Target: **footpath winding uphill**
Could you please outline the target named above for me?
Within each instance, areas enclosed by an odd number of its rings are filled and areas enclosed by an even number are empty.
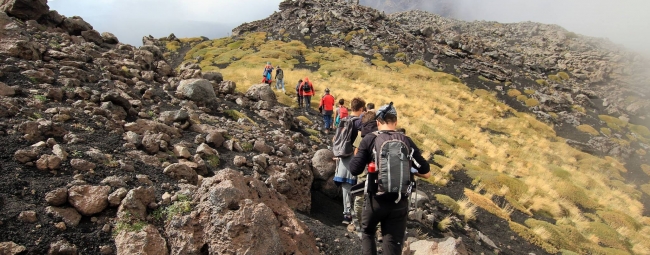
[[[264,45],[299,39],[284,49],[297,54],[296,59],[284,59],[309,72],[321,67],[303,54],[308,45],[320,59],[350,56],[347,60],[357,60],[349,52],[366,57],[366,65],[397,73],[388,62],[403,61],[417,69],[410,79],[445,80],[444,86],[461,88],[465,100],[495,103],[496,98],[473,96],[457,77],[435,73],[431,69],[455,72],[474,87],[497,91],[496,97],[525,110],[557,124],[573,127],[588,123],[597,128],[610,126],[609,134],[576,135],[572,144],[600,154],[633,159],[637,166],[647,163],[638,151],[648,148],[646,129],[629,123],[644,122],[648,107],[644,94],[607,85],[619,81],[620,72],[635,70],[624,66],[642,61],[622,53],[603,53],[600,48],[571,36],[551,42],[540,39],[560,28],[539,25],[532,40],[500,48],[501,39],[479,41],[467,34],[476,27],[417,12],[386,16],[370,8],[327,1],[283,1],[279,12],[264,20],[242,25],[233,31],[234,37],[215,40],[144,37],[141,48],[121,43],[114,34],[98,32],[80,17],[66,17],[49,8],[46,0],[0,0],[0,205],[0,254],[358,254],[360,244],[356,227],[340,225],[341,201],[338,187],[332,181],[336,163],[327,147],[331,137],[321,133],[322,122],[318,114],[299,112],[286,104],[287,95],[262,84],[235,84],[241,78],[226,68],[257,54],[276,56],[277,51],[264,52]],[[646,223],[623,217],[624,228],[595,232],[587,241],[574,225],[553,226],[548,215],[557,211],[539,205],[533,196],[516,210],[495,204],[530,191],[521,181],[497,172],[470,178],[460,168],[471,164],[441,158],[445,151],[429,155],[441,178],[421,183],[408,218],[406,254],[548,254],[568,247],[576,251],[643,251],[642,239],[624,233],[647,230]],[[595,219],[586,229],[615,221],[598,211],[577,220]],[[537,100],[537,106],[523,104],[509,96],[517,89],[532,91],[524,101]],[[498,185],[474,185],[495,180],[509,182],[502,193],[485,193]],[[488,33],[522,33],[532,24],[522,24]],[[631,143],[612,142],[611,136],[636,138]],[[557,239],[579,238],[580,247]],[[207,56],[227,58],[221,67]],[[551,43],[559,47],[540,60]],[[505,107],[493,110],[505,115],[515,111]],[[528,50],[515,57],[511,52],[525,46]],[[567,74],[548,75],[571,68]],[[454,138],[454,147],[466,144]],[[451,155],[459,150],[443,147]],[[516,132],[533,132],[527,126]],[[527,125],[538,123],[525,117]],[[613,162],[602,169],[617,167]]]

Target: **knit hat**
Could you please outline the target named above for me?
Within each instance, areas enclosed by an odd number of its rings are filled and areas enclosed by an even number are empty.
[[[382,106],[377,110],[376,115],[378,118],[382,118],[382,120],[384,116],[389,113],[397,117],[397,113],[395,107],[393,106],[393,102],[390,102],[390,104]]]

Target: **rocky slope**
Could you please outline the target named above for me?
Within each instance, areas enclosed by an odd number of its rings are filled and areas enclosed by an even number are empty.
[[[327,182],[333,176],[333,161],[321,141],[327,138],[316,132],[322,122],[314,115],[299,116],[291,109],[278,103],[275,95],[267,85],[254,85],[244,93],[236,93],[236,85],[215,72],[202,72],[197,64],[186,63],[173,70],[180,62],[171,60],[175,55],[160,46],[166,44],[150,37],[143,38],[143,46],[138,48],[122,43],[111,33],[100,34],[80,17],[65,17],[49,9],[45,1],[4,0],[0,2],[0,140],[0,165],[3,173],[0,182],[0,254],[355,254],[360,242],[355,234],[337,223],[341,207],[330,197],[337,197],[336,186],[318,186],[319,192],[312,194],[312,182]],[[416,234],[416,229],[433,234],[450,249],[471,253],[501,250],[517,253],[535,251],[541,255],[545,252],[515,236],[492,240],[457,218],[444,236],[434,231],[433,222],[442,220],[443,214],[452,214],[449,208],[431,203],[422,193],[409,230],[412,244],[425,237]],[[319,219],[311,215],[312,195],[329,194],[318,206],[329,205]],[[419,242],[419,247],[429,247],[438,243],[424,240]]]
[[[0,142],[0,166],[4,174],[0,181],[0,254],[233,254],[237,253],[268,254],[280,253],[319,254],[313,234],[302,221],[297,219],[294,210],[308,212],[311,205],[310,189],[313,176],[308,161],[319,145],[293,117],[293,110],[277,104],[275,96],[268,86],[255,86],[245,94],[235,93],[236,84],[224,80],[220,73],[203,73],[192,66],[186,66],[177,74],[163,57],[161,49],[150,42],[139,48],[123,44],[111,33],[100,34],[80,17],[65,17],[49,9],[45,1],[16,1],[0,1]],[[242,240],[256,240],[253,246]]]
[[[301,0],[281,2],[279,11],[265,19],[241,25],[233,30],[234,36],[250,32],[267,32],[270,40],[301,40],[312,46],[340,47],[359,55],[365,56],[368,64],[388,68],[388,62],[398,61],[425,65],[430,68],[456,74],[471,87],[496,92],[496,96],[516,109],[534,113],[541,119],[554,125],[557,132],[575,147],[592,154],[612,156],[626,162],[632,170],[627,177],[630,182],[640,179],[643,184],[649,179],[639,166],[650,163],[644,152],[650,150],[650,113],[648,60],[606,40],[581,36],[557,26],[529,22],[510,24],[501,24],[493,22],[465,22],[446,18],[422,11],[411,11],[387,15],[369,7],[334,1]]]

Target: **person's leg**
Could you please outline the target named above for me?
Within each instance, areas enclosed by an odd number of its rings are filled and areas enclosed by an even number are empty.
[[[381,230],[383,238],[382,241],[383,254],[390,255],[399,255],[401,254],[404,241],[408,212],[408,199],[403,199],[397,204],[392,204],[390,207],[390,211],[381,221]]]
[[[303,100],[302,96],[297,95],[299,96],[297,96],[298,104],[298,109],[301,109],[303,104]]]
[[[311,96],[305,96],[304,101],[305,99],[305,110],[308,111],[310,110],[311,104]]]
[[[361,223],[362,239],[362,255],[376,255],[377,253],[376,237],[377,227],[384,213],[382,212],[380,204],[374,199],[373,195],[368,194],[364,196],[363,209],[363,214]]]
[[[344,183],[340,186],[342,187],[343,203],[343,207],[344,209],[343,214],[346,215],[352,215],[352,203],[351,198],[352,200],[351,193],[351,189],[352,185],[348,183]]]
[[[284,94],[285,93],[286,93],[284,81],[283,79],[282,79],[278,81],[278,85],[282,84],[281,85],[281,88]]]
[[[327,129],[328,131],[331,126],[332,118],[332,116],[328,114],[325,114],[323,115],[325,127],[326,131]]]

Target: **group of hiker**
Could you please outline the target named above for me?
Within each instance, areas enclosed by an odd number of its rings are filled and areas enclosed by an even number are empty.
[[[362,254],[377,254],[376,233],[379,224],[381,229],[383,254],[401,254],[406,232],[406,225],[409,208],[409,198],[415,187],[415,176],[427,179],[430,175],[430,167],[413,141],[405,135],[405,130],[398,128],[398,113],[392,102],[375,110],[373,103],[367,103],[359,97],[351,100],[349,111],[345,105],[345,100],[339,100],[339,106],[335,115],[338,122],[334,124],[336,130],[331,148],[337,162],[336,172],[333,181],[341,187],[343,199],[343,223],[359,225],[361,231],[362,245]],[[331,124],[334,98],[327,91],[321,102],[323,109],[326,131],[331,130]]]
[[[297,95],[298,105],[298,109],[303,110],[308,114],[310,107],[311,103],[311,99],[314,95],[315,91],[312,83],[310,82],[308,77],[303,78],[305,79],[300,79],[297,84],[295,90]],[[284,71],[278,64],[276,71],[275,80],[276,78],[276,84],[275,86],[276,90],[281,90],[286,93],[284,77]],[[273,82],[272,75],[274,68],[268,61],[264,68],[263,74],[263,78],[262,82],[271,86]],[[326,89],[326,93],[328,93],[330,89]]]
[[[357,97],[352,99],[348,108],[344,99],[337,102],[327,87],[319,103],[319,111],[323,116],[325,134],[335,131],[331,148],[337,164],[336,171],[333,181],[341,187],[343,199],[343,223],[358,226],[361,232],[362,246],[362,254],[377,254],[376,233],[379,224],[381,229],[383,254],[400,254],[405,240],[406,225],[409,208],[409,198],[415,187],[415,177],[430,178],[430,166],[423,157],[420,150],[410,138],[406,136],[404,129],[398,129],[398,113],[392,102],[375,110],[375,105]],[[311,105],[311,98],[316,94],[313,85],[307,76],[296,84],[299,108],[308,112]],[[278,65],[276,89],[284,89],[284,75]],[[270,85],[273,68],[268,62],[264,74],[264,81]],[[282,87],[278,86],[282,79]]]

